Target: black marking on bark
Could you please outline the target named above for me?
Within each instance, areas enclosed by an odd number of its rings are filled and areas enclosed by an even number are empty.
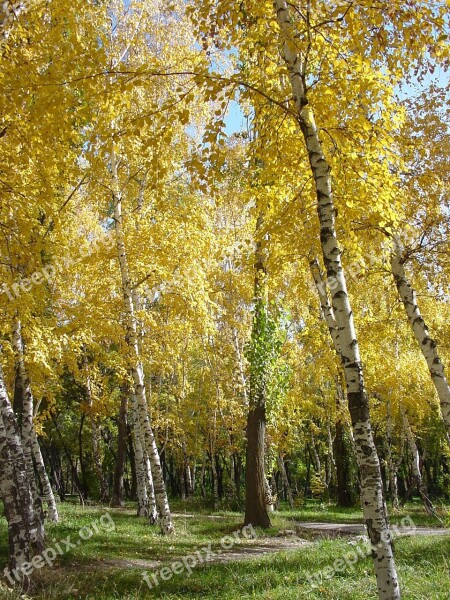
[[[339,298],[346,298],[347,296],[346,292],[344,290],[340,290],[336,292],[333,297],[334,299]]]

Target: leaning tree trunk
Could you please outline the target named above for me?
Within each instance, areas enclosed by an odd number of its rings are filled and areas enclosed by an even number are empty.
[[[254,308],[250,362],[250,379],[249,410],[247,418],[246,435],[247,439],[246,462],[245,525],[251,524],[265,528],[269,528],[271,524],[267,508],[267,494],[265,470],[266,405],[267,372],[264,357],[264,346],[261,342],[265,335],[266,324],[268,313],[268,297],[267,274],[264,258],[264,252],[261,240],[257,239],[255,257]],[[261,215],[257,219],[256,234],[259,239],[262,227],[263,219]]]
[[[114,191],[113,195],[114,205],[114,214],[117,248],[122,284],[122,288],[126,314],[127,328],[127,341],[130,353],[130,364],[132,373],[137,404],[137,416],[148,456],[150,460],[160,528],[163,534],[170,534],[174,532],[174,527],[170,511],[167,494],[165,489],[159,454],[149,416],[148,410],[144,375],[139,346],[137,320],[132,296],[133,290],[129,271],[123,227],[122,210],[122,196],[120,190],[115,152],[114,147],[111,152],[111,163]]]
[[[353,506],[353,500],[351,491],[350,470],[350,459],[345,436],[346,429],[343,414],[345,403],[345,396],[343,387],[340,381],[342,375],[342,371],[336,378],[336,412],[335,435],[333,446],[335,459],[337,494],[337,502],[339,506],[348,507]],[[328,327],[334,349],[339,360],[342,365],[342,357],[338,327],[331,304],[328,297],[326,284],[321,272],[318,260],[314,259],[310,263],[311,272],[313,277],[320,302],[322,316]]]
[[[372,555],[380,600],[398,600],[400,594],[386,507],[383,495],[383,485],[379,460],[374,442],[370,418],[369,403],[364,383],[363,370],[343,268],[335,227],[335,217],[336,213],[332,191],[331,170],[323,151],[314,116],[307,99],[306,66],[297,48],[297,43],[286,0],[275,0],[274,4],[276,15],[281,32],[283,56],[289,71],[294,101],[298,112],[297,118],[302,132],[316,189],[320,227],[320,236],[323,258],[328,277],[333,279],[332,304],[338,330],[342,361],[347,388],[347,395],[355,442],[357,462],[359,467],[364,521],[373,547]]]
[[[41,450],[36,432],[35,432],[34,427],[31,432],[31,440],[32,452],[36,467],[40,483],[41,483],[43,494],[47,505],[48,513],[48,518],[53,522],[59,522],[59,517],[55,497],[45,466]]]
[[[416,481],[419,494],[422,500],[427,513],[434,516],[436,515],[436,510],[428,495],[427,489],[423,480],[420,465],[420,458],[418,448],[405,411],[402,406],[402,418],[408,446],[412,462],[412,470],[415,481]]]
[[[158,522],[158,516],[156,500],[152,473],[150,460],[146,451],[144,454],[144,466],[146,489],[148,501],[148,516],[149,522],[152,526]]]
[[[391,262],[392,271],[397,289],[405,309],[407,316],[415,337],[428,366],[430,374],[438,395],[440,403],[442,416],[447,432],[447,437],[450,443],[450,387],[445,375],[444,366],[438,353],[436,342],[430,337],[426,323],[422,316],[418,305],[415,291],[408,281],[404,267],[404,260],[399,242],[394,239],[394,249]]]
[[[24,583],[24,576],[20,569],[30,558],[32,538],[37,537],[33,531],[35,519],[33,501],[29,481],[29,475],[27,469],[17,422],[9,400],[3,377],[3,372],[0,364],[0,496],[4,505],[5,516],[8,524],[9,552],[9,559],[8,566],[11,571],[18,569],[18,581]]]

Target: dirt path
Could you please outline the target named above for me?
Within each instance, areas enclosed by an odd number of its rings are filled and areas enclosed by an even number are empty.
[[[344,535],[352,536],[357,535],[365,535],[366,532],[363,524],[344,524],[332,523],[310,522],[295,522],[295,529],[298,534],[312,534],[318,537],[332,537]],[[396,535],[450,535],[450,530],[443,528],[419,527],[412,527],[394,526],[392,529]]]
[[[203,558],[195,565],[199,567],[206,564],[229,563],[244,560],[261,558],[268,555],[282,552],[298,550],[313,545],[317,539],[342,536],[354,537],[364,535],[365,531],[363,524],[349,524],[310,522],[293,522],[292,528],[280,531],[278,535],[273,537],[258,537],[240,542],[230,549],[224,549],[216,544],[210,547],[208,552],[199,548]],[[69,573],[96,572],[111,569],[140,569],[148,571],[155,571],[170,564],[170,560],[149,560],[132,558],[95,559],[88,564],[75,562],[70,565],[55,566],[49,579],[56,577],[63,570]],[[450,535],[450,530],[442,528],[416,527],[400,527],[394,531],[396,535]],[[192,518],[196,515],[178,514],[179,517]],[[183,556],[172,560],[172,562],[182,560]],[[211,514],[210,518],[222,518]],[[310,539],[303,539],[305,535]]]
[[[257,559],[269,554],[275,554],[279,552],[297,550],[314,543],[294,535],[276,537],[260,537],[238,544],[230,549],[223,549],[214,544],[207,552],[199,548],[202,558],[196,566],[201,566],[206,564],[225,563],[249,559]],[[184,559],[179,557],[171,560],[151,560],[128,558],[121,559],[117,558],[93,560],[88,564],[84,563],[73,563],[69,565],[54,567],[55,572],[62,570],[69,572],[83,572],[98,571],[110,569],[133,569],[156,570],[175,562]]]

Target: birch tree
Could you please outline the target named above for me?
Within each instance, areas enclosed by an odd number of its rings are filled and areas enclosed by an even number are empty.
[[[450,386],[445,374],[444,367],[438,351],[436,342],[430,337],[427,325],[421,313],[418,303],[416,294],[409,281],[404,266],[405,260],[399,240],[394,240],[394,248],[391,263],[392,272],[398,293],[402,301],[408,320],[420,349],[426,361],[431,377],[439,398],[442,416],[447,432],[447,436],[450,442]]]
[[[17,319],[12,336],[12,346],[16,353],[15,361],[16,383],[17,392],[20,397],[20,409],[19,420],[25,457],[30,479],[32,492],[35,497],[35,509],[37,514],[41,514],[41,519],[43,518],[42,505],[38,490],[35,483],[34,464],[35,464],[47,506],[49,519],[54,522],[58,522],[58,513],[54,494],[47,473],[33,422],[34,416],[34,402],[31,384],[25,365],[24,348],[21,322]]]
[[[141,360],[138,337],[138,328],[132,294],[132,287],[127,258],[122,216],[122,196],[118,173],[118,168],[115,149],[111,148],[111,169],[113,181],[114,217],[118,255],[127,323],[127,341],[130,352],[130,369],[132,374],[134,386],[134,392],[136,399],[136,412],[135,417],[139,422],[139,426],[145,441],[145,446],[150,461],[160,528],[163,534],[173,534],[174,529],[160,463],[159,454],[148,411],[144,374]]]
[[[333,198],[330,166],[324,154],[313,112],[309,104],[306,85],[307,59],[298,49],[295,40],[295,33],[290,16],[288,6],[284,0],[275,0],[274,7],[281,34],[282,51],[289,73],[294,101],[298,112],[298,122],[303,135],[316,188],[322,252],[328,278],[334,281],[332,293],[333,310],[339,334],[339,344],[347,388],[347,395],[361,480],[361,494],[364,519],[373,547],[373,558],[380,600],[396,599],[400,596],[386,509],[383,496],[383,488],[379,460],[373,438],[369,409],[369,404],[364,382],[363,371],[353,319],[335,226],[335,210]]]
[[[24,580],[24,573],[20,570],[24,563],[28,562],[33,548],[39,551],[43,549],[43,539],[38,536],[34,504],[30,486],[29,477],[17,422],[9,400],[3,377],[3,370],[0,365],[0,447],[1,477],[0,481],[1,497],[4,504],[5,514],[8,524],[9,548],[9,570],[17,574],[16,579],[20,582]]]

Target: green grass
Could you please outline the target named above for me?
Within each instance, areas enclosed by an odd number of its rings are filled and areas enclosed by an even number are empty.
[[[344,508],[331,504],[326,504],[319,501],[309,500],[307,504],[300,508],[291,510],[286,506],[282,506],[282,515],[286,518],[306,522],[346,523],[353,524],[362,523],[362,511],[359,507]],[[450,527],[449,508],[444,505],[436,507],[440,520],[433,516],[427,514],[423,509],[423,503],[418,498],[413,501],[408,503],[398,511],[394,511],[389,506],[389,514],[390,522],[394,524],[400,524],[403,518],[410,517],[416,526],[441,527],[444,522],[447,527]]]
[[[362,557],[354,566],[340,571],[332,578],[313,585],[307,580],[307,572],[313,573],[332,565],[336,559],[345,556],[354,549],[347,538],[317,541],[298,550],[269,555],[261,558],[196,567],[190,576],[182,573],[167,581],[161,581],[157,588],[150,591],[142,578],[143,570],[151,574],[156,570],[145,564],[160,561],[156,571],[212,542],[213,549],[218,547],[222,537],[239,529],[242,524],[242,514],[227,512],[214,513],[221,518],[209,519],[205,510],[195,513],[195,517],[176,516],[176,536],[163,538],[155,527],[149,527],[144,520],[136,517],[132,507],[117,510],[98,507],[81,507],[74,504],[64,504],[59,506],[62,518],[59,524],[47,526],[47,542],[49,546],[69,536],[72,542],[78,541],[80,528],[89,527],[108,510],[115,524],[113,532],[101,528],[88,540],[84,541],[59,558],[52,569],[47,566],[35,572],[33,597],[40,600],[108,600],[119,599],[130,600],[158,598],[169,600],[192,598],[226,600],[260,598],[267,600],[314,599],[377,600],[371,559]],[[430,537],[405,538],[396,540],[396,556],[404,598],[411,600],[449,599],[450,586],[449,563],[450,537]],[[262,535],[273,535],[281,528],[289,528],[293,520],[354,523],[361,521],[360,511],[309,503],[306,507],[293,511],[281,511],[273,517],[273,528]],[[436,525],[423,512],[420,505],[414,503],[391,520],[396,523],[408,513],[417,525]],[[0,518],[0,568],[6,563],[6,523]],[[174,503],[174,512],[191,513],[192,506]],[[2,592],[0,587],[0,598],[12,600],[20,596]],[[132,562],[125,567],[119,560]],[[131,561],[145,561],[142,566]]]

